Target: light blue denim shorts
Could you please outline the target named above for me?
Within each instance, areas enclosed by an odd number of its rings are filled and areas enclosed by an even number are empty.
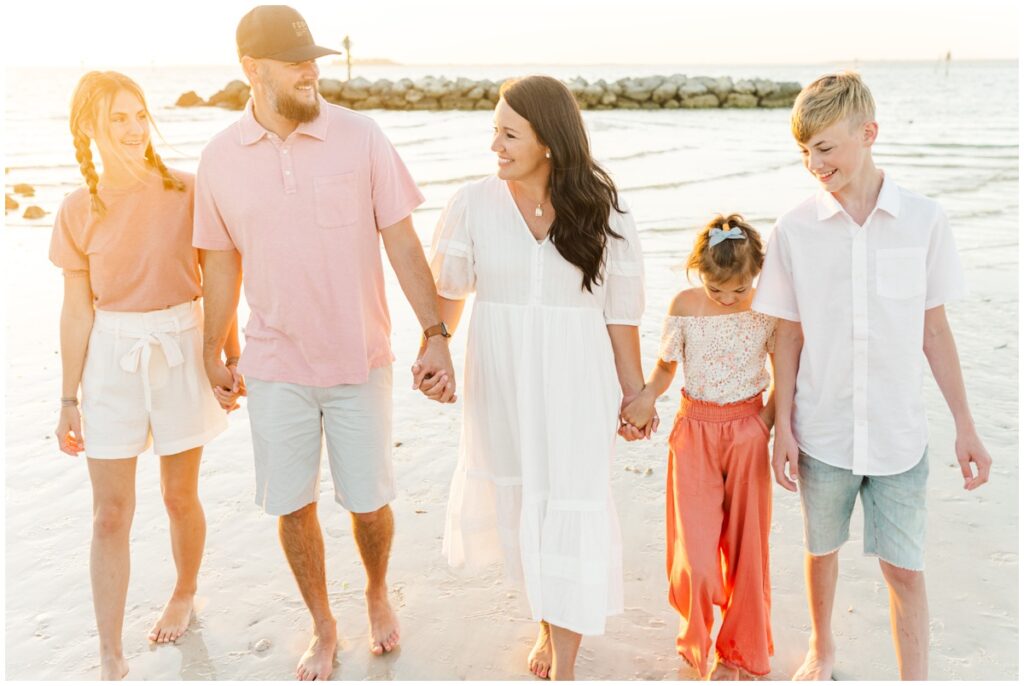
[[[805,545],[810,555],[825,555],[837,551],[849,538],[849,526],[856,499],[859,492],[864,512],[863,554],[878,557],[895,567],[922,572],[924,565],[924,545],[926,529],[926,486],[928,469],[927,449],[917,465],[904,473],[882,476],[853,475],[852,470],[834,467],[812,457],[801,451],[799,457],[799,486],[803,515]]]

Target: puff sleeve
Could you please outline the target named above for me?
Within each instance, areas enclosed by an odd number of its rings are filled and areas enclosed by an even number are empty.
[[[475,270],[472,237],[469,226],[467,192],[464,187],[459,189],[449,201],[438,219],[430,249],[430,268],[440,296],[453,300],[462,300],[475,290]]]
[[[628,212],[619,214],[613,208],[610,219],[611,228],[624,238],[620,239],[610,237],[607,245],[606,280],[606,290],[604,308],[604,316],[606,324],[630,325],[636,326],[640,324],[645,305],[644,290],[643,259],[642,247],[632,214]]]

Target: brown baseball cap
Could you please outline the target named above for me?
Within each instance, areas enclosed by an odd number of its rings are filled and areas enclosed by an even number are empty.
[[[236,41],[239,58],[247,55],[254,58],[265,58],[288,62],[302,62],[330,54],[342,54],[337,51],[316,45],[305,21],[298,11],[290,7],[282,5],[261,5],[252,9],[239,22],[236,33]]]

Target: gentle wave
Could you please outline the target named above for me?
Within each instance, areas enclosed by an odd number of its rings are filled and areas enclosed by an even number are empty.
[[[665,190],[726,180],[754,176],[774,172],[794,166],[796,162],[788,162],[781,164],[773,165],[766,167],[705,177],[698,179],[684,180],[635,186],[625,186],[620,189],[625,192],[631,192],[653,190]]]

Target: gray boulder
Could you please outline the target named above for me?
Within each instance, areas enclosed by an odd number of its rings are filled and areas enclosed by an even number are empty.
[[[637,102],[642,102],[651,98],[653,91],[663,83],[664,79],[662,77],[655,76],[637,79],[627,79],[623,86],[623,95],[628,98]]]
[[[566,83],[566,85],[572,94],[578,99],[580,99],[588,85],[587,81],[578,76],[576,78]]]
[[[390,92],[392,87],[391,81],[387,79],[382,78],[373,82],[370,88],[370,95],[384,95]]]
[[[708,86],[702,81],[698,79],[691,79],[680,85],[678,92],[679,96],[683,98],[701,95],[709,92]]]
[[[437,99],[447,95],[450,91],[449,86],[442,80],[429,76],[420,79],[414,82],[416,88],[421,91],[428,98],[433,99]]]
[[[759,99],[758,107],[767,108],[788,108],[793,106],[796,98],[796,94],[786,95],[774,94],[774,95],[764,98]]]
[[[35,191],[34,187],[29,184],[23,183],[18,183],[13,186],[13,192],[24,197],[32,197],[35,195]]]
[[[372,95],[363,99],[355,100],[352,105],[352,109],[361,110],[382,109],[384,104],[384,99],[378,95]]]
[[[681,108],[690,109],[718,108],[719,104],[719,100],[717,96],[711,93],[704,94],[687,97],[681,100],[680,104]]]
[[[652,91],[651,99],[652,103],[661,104],[676,97],[679,90],[679,85],[673,81],[666,80]]]
[[[318,89],[321,95],[327,100],[332,101],[337,100],[340,96],[343,86],[343,82],[337,79],[330,79],[324,78],[319,80],[318,85]]]
[[[790,96],[796,97],[802,89],[802,87],[798,82],[780,82],[777,84],[778,88],[777,94],[779,97]]]
[[[756,94],[756,87],[752,80],[747,79],[736,81],[733,87],[733,92],[740,94]]]
[[[779,91],[779,89],[777,84],[772,81],[765,79],[756,79],[753,81],[755,88],[755,92],[759,99],[770,96]]]
[[[728,96],[722,105],[723,108],[754,108],[758,106],[758,100],[756,96],[748,93],[733,92]]]
[[[456,80],[454,84],[450,89],[450,94],[459,96],[468,95],[469,91],[477,87],[477,82],[465,77],[461,77]]]
[[[23,218],[28,219],[38,219],[43,217],[47,214],[42,208],[38,206],[33,205],[26,208],[23,214]]]
[[[581,96],[588,106],[592,107],[600,103],[605,93],[604,89],[600,86],[596,84],[589,84],[584,90]]]
[[[341,97],[350,101],[357,101],[366,99],[371,95],[370,90],[373,84],[368,80],[358,76],[357,78],[344,82],[341,93]]]

